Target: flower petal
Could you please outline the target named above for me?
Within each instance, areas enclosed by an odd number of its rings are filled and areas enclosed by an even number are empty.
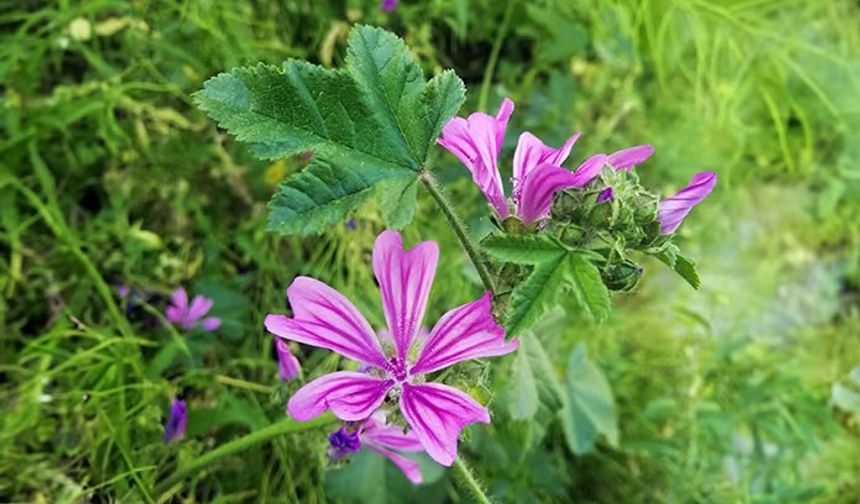
[[[532,171],[522,184],[522,189],[518,199],[517,209],[517,217],[526,225],[549,216],[554,195],[557,191],[576,186],[578,181],[575,174],[564,168],[548,164],[544,164]]]
[[[378,414],[381,410],[379,410],[363,423],[362,438],[368,442],[383,447],[404,452],[419,452],[424,451],[422,446],[413,432],[411,431],[404,432],[401,427],[394,425],[386,425],[384,419],[379,419]]]
[[[388,364],[378,341],[367,321],[347,298],[329,286],[315,279],[308,277],[297,277],[287,291],[287,296],[294,315],[293,318],[275,314],[268,315],[264,322],[267,330],[283,338],[302,343],[329,349],[354,360],[367,363],[383,369]]]
[[[423,480],[418,462],[405,457],[397,453],[371,443],[367,443],[367,448],[387,458],[397,466],[412,483],[416,485],[420,484]]]
[[[717,175],[713,172],[701,172],[694,175],[687,186],[671,197],[660,201],[657,218],[661,226],[660,230],[661,234],[671,234],[678,228],[687,214],[710,194],[717,182]]]
[[[221,319],[218,317],[207,317],[202,320],[202,325],[205,330],[210,332],[218,329],[221,325]]]
[[[608,157],[604,154],[600,153],[592,156],[587,159],[580,164],[574,174],[575,178],[574,187],[582,187],[586,185],[599,175],[607,163]]]
[[[504,195],[501,176],[498,169],[497,162],[504,138],[508,121],[514,107],[513,101],[505,98],[495,118],[483,112],[472,113],[467,119],[456,117],[450,120],[442,129],[442,133],[437,143],[455,155],[471,172],[473,180],[483,192],[498,214],[503,220],[509,213],[507,200]]]
[[[178,287],[171,295],[171,301],[172,305],[176,307],[181,311],[186,311],[188,307],[188,296],[186,290],[182,287]]]
[[[310,382],[297,391],[288,401],[287,410],[292,417],[299,421],[307,421],[320,415],[327,409],[331,409],[336,417],[345,421],[357,421],[368,417],[374,410],[380,406],[394,381],[372,377],[366,374],[348,371],[343,371],[325,375]]]
[[[279,337],[275,336],[276,351],[279,364],[279,378],[283,381],[290,381],[298,375],[301,369],[301,366],[298,360],[292,353],[286,340]]]
[[[188,320],[193,323],[208,313],[215,302],[210,298],[198,295],[194,297],[188,310]]]
[[[567,159],[574,144],[582,133],[577,133],[568,138],[564,145],[557,149],[547,146],[537,137],[529,132],[525,132],[520,135],[513,159],[513,174],[515,193],[519,182],[523,181],[532,170],[545,163],[557,166],[561,166]]]
[[[607,163],[612,166],[615,170],[628,169],[632,169],[633,166],[641,164],[647,160],[654,153],[654,147],[650,145],[639,145],[620,150],[608,156]]]
[[[373,269],[380,287],[382,303],[385,315],[398,357],[404,362],[413,339],[420,328],[435,275],[439,256],[438,245],[432,241],[421,242],[409,251],[404,251],[401,236],[397,231],[387,230],[380,234],[375,242],[373,253]]]
[[[400,406],[405,418],[430,457],[442,465],[449,466],[453,463],[457,456],[458,437],[465,426],[477,422],[490,424],[490,417],[488,411],[468,395],[451,387],[435,383],[414,384],[404,383],[400,402]]]
[[[188,307],[188,298],[186,290],[182,287],[178,287],[171,295],[171,304],[166,307],[165,316],[168,321],[174,324],[183,324],[186,322]]]
[[[180,439],[184,438],[188,419],[187,414],[187,408],[184,400],[174,399],[171,406],[168,418],[165,424],[164,441],[167,444],[175,439]]]
[[[505,330],[497,324],[492,313],[492,293],[488,292],[478,300],[460,306],[449,311],[437,322],[409,373],[413,375],[430,373],[449,366],[461,361],[507,354],[517,349],[519,345],[518,341],[505,342]]]

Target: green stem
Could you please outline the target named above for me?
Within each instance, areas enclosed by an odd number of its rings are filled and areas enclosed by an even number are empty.
[[[455,461],[452,467],[454,471],[455,480],[460,488],[468,492],[477,503],[484,504],[491,504],[491,502],[485,494],[469,469],[459,457]]]
[[[290,419],[286,419],[251,433],[220,446],[195,459],[188,465],[176,471],[161,482],[156,487],[156,494],[160,495],[166,492],[173,486],[184,479],[223,458],[248,449],[254,446],[271,440],[285,434],[311,430],[335,422],[336,418],[331,413],[327,413],[307,422],[300,422]]]
[[[502,44],[506,36],[514,7],[517,2],[514,0],[509,0],[502,23],[499,27],[484,74],[480,91],[478,105],[478,110],[485,111],[489,92],[490,85],[491,85],[494,72],[499,56]]]
[[[468,255],[484,285],[489,290],[495,292],[495,284],[493,279],[482,256],[477,247],[469,236],[465,226],[455,212],[451,203],[443,193],[441,188],[429,172],[425,170],[421,172],[420,178],[447,219]]]

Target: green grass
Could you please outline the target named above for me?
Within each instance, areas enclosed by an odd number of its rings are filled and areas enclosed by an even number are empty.
[[[860,9],[852,0],[808,1],[736,0],[642,0],[517,2],[506,25],[506,3],[487,0],[403,0],[394,15],[380,13],[376,1],[178,2],[17,2],[0,12],[0,360],[0,502],[382,501],[462,502],[452,475],[427,465],[428,485],[415,490],[393,468],[366,454],[341,468],[326,461],[325,428],[281,436],[225,457],[174,485],[170,477],[223,445],[278,424],[296,383],[281,384],[262,318],[285,307],[284,290],[298,273],[319,277],[348,295],[377,327],[383,322],[369,264],[370,249],[383,221],[372,205],[358,212],[355,232],[338,225],[321,237],[283,238],[265,233],[266,203],[279,179],[299,168],[292,160],[261,164],[191,105],[190,95],[211,75],[234,66],[297,57],[335,66],[342,62],[345,34],[353,21],[385,26],[404,36],[428,73],[453,67],[467,83],[470,98],[462,114],[510,95],[518,104],[509,131],[528,128],[556,145],[573,130],[585,131],[572,158],[638,143],[654,143],[658,153],[640,172],[647,183],[668,194],[700,169],[719,172],[719,188],[683,227],[684,250],[698,261],[704,288],[696,292],[657,264],[648,264],[641,289],[618,297],[611,321],[597,328],[572,311],[542,338],[561,376],[571,348],[582,341],[610,380],[619,410],[620,442],[578,458],[569,452],[560,426],[546,418],[530,426],[509,419],[493,377],[509,371],[510,358],[485,377],[472,393],[492,402],[493,426],[470,428],[461,452],[481,483],[499,502],[853,502],[858,494],[858,418],[829,404],[831,387],[860,363],[860,147],[855,137],[860,121]],[[435,238],[443,252],[427,321],[480,292],[479,280],[428,193],[420,192],[418,219],[404,231],[407,243]],[[150,322],[179,284],[213,297],[225,326],[216,334],[181,334]],[[475,233],[489,229],[482,197],[450,156],[439,154],[440,178]],[[190,418],[186,440],[164,446],[161,431],[170,400],[178,392],[188,399]],[[338,366],[326,352],[300,348],[305,380]],[[129,311],[113,288],[121,281],[149,295],[148,304]],[[508,167],[516,137],[511,133],[503,153]]]

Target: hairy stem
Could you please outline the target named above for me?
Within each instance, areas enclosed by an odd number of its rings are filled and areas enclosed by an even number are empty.
[[[447,219],[476,269],[485,287],[489,290],[495,292],[495,282],[487,267],[485,260],[475,244],[469,236],[464,224],[456,214],[450,201],[444,194],[441,188],[429,172],[425,170],[420,173],[420,178]]]
[[[502,44],[507,34],[513,10],[517,0],[509,0],[502,22],[498,29],[487,65],[486,65],[478,101],[478,110],[483,111],[486,109],[486,104],[496,64],[498,60]]]
[[[481,504],[491,504],[491,502],[485,494],[469,469],[462,461],[459,457],[455,461],[452,467],[457,485],[462,489],[469,493],[475,501]]]
[[[159,483],[156,487],[156,494],[163,494],[180,481],[225,457],[232,455],[285,434],[307,431],[335,422],[336,418],[328,413],[307,422],[298,422],[288,418],[222,445],[204,454],[186,466],[179,469]]]

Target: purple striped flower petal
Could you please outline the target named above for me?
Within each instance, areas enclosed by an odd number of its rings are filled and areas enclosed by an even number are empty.
[[[279,378],[283,381],[289,381],[295,378],[299,373],[301,369],[300,363],[291,351],[287,341],[279,337],[274,337],[279,365]]]
[[[174,399],[171,405],[169,414],[165,425],[164,442],[168,443],[176,439],[180,439],[184,438],[187,424],[187,410],[185,400]]]
[[[674,232],[693,208],[707,197],[717,184],[717,174],[713,172],[701,172],[694,175],[687,186],[671,197],[660,201],[657,218],[660,223],[660,234],[670,234]]]
[[[544,164],[560,166],[566,161],[574,144],[582,133],[573,134],[559,150],[547,146],[537,137],[529,132],[525,132],[520,135],[513,159],[514,194],[518,194],[517,188],[533,170]]]
[[[549,215],[555,193],[564,189],[577,186],[579,180],[575,174],[564,168],[548,164],[544,164],[532,171],[523,183],[517,207],[517,217],[526,225],[545,218]]]
[[[383,410],[378,410],[363,423],[362,438],[371,443],[391,449],[406,452],[419,452],[424,451],[422,446],[413,432],[411,431],[404,432],[400,426],[386,425],[386,416]]]
[[[380,234],[376,240],[373,252],[373,267],[380,289],[383,309],[399,360],[405,361],[410,346],[421,325],[438,264],[439,252],[437,244],[432,241],[421,242],[409,251],[404,251],[401,235],[397,231],[388,230]]]
[[[455,155],[470,171],[473,179],[502,219],[507,218],[509,213],[507,200],[504,195],[502,181],[497,164],[497,160],[503,143],[508,121],[514,107],[513,101],[505,98],[495,118],[483,112],[472,113],[467,119],[459,117],[452,118],[442,129],[441,137],[437,139],[437,143]]]
[[[582,187],[586,185],[599,175],[605,166],[606,166],[608,157],[605,154],[599,153],[588,158],[580,164],[574,173],[575,181],[573,187]]]
[[[446,313],[437,323],[431,332],[415,363],[409,371],[411,375],[425,374],[439,370],[461,361],[487,357],[504,355],[518,349],[519,341],[506,342],[504,329],[496,323],[492,311],[492,293],[488,291],[480,299],[453,309]]]
[[[451,387],[435,383],[413,384],[403,383],[400,404],[402,413],[429,456],[442,465],[450,466],[457,457],[457,448],[459,435],[464,427],[476,422],[490,424],[490,417],[488,411],[468,395]]]
[[[305,385],[294,394],[288,402],[287,410],[292,417],[299,421],[306,421],[318,416],[329,408],[337,418],[346,421],[358,421],[366,418],[381,405],[388,391],[395,384],[393,380],[380,379],[358,372],[342,371],[325,375]]]
[[[598,194],[596,201],[597,204],[600,204],[614,200],[614,191],[612,187],[607,187]]]
[[[366,320],[348,299],[328,285],[309,277],[297,277],[287,291],[287,296],[294,315],[292,319],[284,315],[270,314],[265,318],[265,326],[270,332],[283,338],[301,343],[329,349],[351,359],[373,365],[383,369],[387,367],[387,361],[374,332]]]
[[[609,156],[607,162],[610,165],[616,170],[627,169],[632,169],[633,166],[641,164],[647,160],[654,153],[654,147],[650,145],[639,145],[617,151]]]
[[[420,484],[423,480],[418,462],[405,457],[397,453],[378,445],[369,442],[366,447],[382,456],[387,458],[396,465],[411,482],[416,485]]]

